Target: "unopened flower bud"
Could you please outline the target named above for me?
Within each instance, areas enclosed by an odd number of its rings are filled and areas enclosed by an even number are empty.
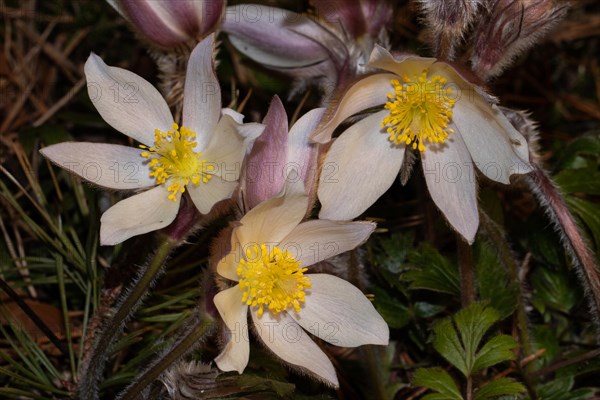
[[[147,40],[160,47],[170,47],[179,45],[192,40],[199,41],[214,30],[222,15],[225,4],[225,0],[106,0],[131,23]]]
[[[473,19],[481,0],[417,0],[423,13],[429,36],[431,43],[434,47],[434,51],[438,58],[447,59],[452,59],[455,51],[455,47],[462,38]]]
[[[487,80],[500,74],[518,54],[528,49],[553,26],[565,16],[567,7],[566,3],[553,0],[491,0],[489,13],[478,26],[474,35],[474,47],[472,59],[472,69],[482,78]]]

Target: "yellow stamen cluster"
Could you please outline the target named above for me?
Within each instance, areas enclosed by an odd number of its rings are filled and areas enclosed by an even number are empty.
[[[192,183],[197,186],[202,182],[207,183],[212,177],[214,166],[209,164],[202,158],[202,154],[193,150],[196,145],[196,133],[183,126],[180,127],[174,123],[171,130],[165,132],[155,129],[154,147],[148,147],[140,144],[140,148],[144,149],[141,156],[150,160],[150,176],[155,178],[157,185],[169,182],[167,189],[169,193],[168,198],[173,201],[177,200],[177,192],[185,193],[185,185]]]
[[[275,246],[270,252],[265,244],[251,246],[246,252],[246,259],[242,259],[237,269],[237,273],[240,278],[239,286],[243,293],[242,301],[249,306],[258,308],[258,317],[262,316],[265,305],[273,315],[292,307],[298,312],[300,311],[300,303],[305,301],[305,289],[311,287],[310,279],[303,274],[308,268],[300,268],[300,263],[287,250],[283,251]]]
[[[415,75],[411,78],[405,74],[402,78],[402,83],[398,80],[390,80],[395,92],[388,94],[389,101],[384,106],[391,112],[384,119],[381,126],[388,126],[387,130],[391,143],[412,145],[413,149],[417,148],[421,151],[425,152],[425,142],[443,143],[450,133],[455,132],[447,126],[452,116],[452,108],[456,101],[453,97],[453,92],[451,88],[445,88],[447,80],[438,75],[428,78],[428,70],[426,69],[419,75]]]

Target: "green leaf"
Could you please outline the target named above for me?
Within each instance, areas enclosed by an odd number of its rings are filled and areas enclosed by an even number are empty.
[[[414,385],[424,387],[438,392],[438,393],[426,395],[423,399],[436,400],[464,400],[457,385],[453,378],[444,370],[436,367],[437,368],[418,369],[416,370],[412,381]]]
[[[569,193],[573,193],[578,192],[593,195],[600,195],[600,171],[592,170],[586,168],[584,169],[566,169],[554,176],[555,181],[559,186],[562,192]]]
[[[492,399],[495,397],[509,395],[516,395],[525,392],[525,387],[521,384],[509,378],[500,378],[490,382],[480,388],[476,391],[474,396],[474,400],[485,400]]]
[[[596,158],[600,153],[600,135],[590,135],[578,138],[569,144],[561,156],[561,160],[557,163],[557,169],[559,170],[576,167],[578,163],[579,155],[588,155]]]
[[[497,336],[481,346],[481,350],[477,351],[484,336],[491,326],[500,319],[497,311],[480,303],[475,303],[460,311],[451,319],[442,320],[433,326],[434,335],[433,342],[434,348],[466,377],[470,377],[474,372],[506,360],[514,359],[514,355],[510,350],[516,346],[516,342],[510,337],[505,335]]]
[[[595,243],[596,249],[600,249],[600,205],[571,196],[566,196],[566,202],[573,213],[579,217],[583,225],[587,227],[593,238]]]
[[[410,282],[410,289],[424,289],[454,295],[460,295],[460,283],[458,269],[446,258],[440,254],[437,250],[427,243],[421,243],[416,251],[409,253],[408,260],[412,265],[412,269],[406,272],[402,275],[402,279]]]
[[[382,237],[376,236],[377,239],[375,247],[375,260],[378,266],[394,274],[398,274],[401,270],[402,265],[405,261],[409,251],[412,247],[414,240],[414,235],[412,232],[407,234],[401,234],[397,233],[393,234],[389,237]]]
[[[507,335],[500,335],[494,337],[482,346],[481,350],[477,353],[475,362],[473,368],[473,372],[475,372],[488,367],[507,360],[512,360],[516,358],[512,350],[517,347],[517,342],[511,337]]]
[[[531,284],[533,288],[533,297],[532,302],[542,313],[547,306],[566,313],[579,301],[581,295],[578,295],[577,284],[575,280],[574,273],[563,270],[555,270],[548,268],[537,268],[531,276]]]
[[[410,314],[408,309],[396,299],[394,298],[384,290],[376,287],[371,289],[375,296],[374,305],[376,309],[384,319],[390,328],[401,328],[407,325],[410,321]]]
[[[517,304],[518,288],[516,284],[510,280],[505,266],[500,263],[498,254],[489,244],[482,242],[477,242],[475,252],[477,280],[480,298],[489,302],[489,305],[499,312],[502,320],[514,312]]]

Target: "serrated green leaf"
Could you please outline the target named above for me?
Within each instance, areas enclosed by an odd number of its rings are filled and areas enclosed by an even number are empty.
[[[417,369],[413,377],[413,385],[420,386],[439,392],[434,394],[430,394],[424,397],[424,399],[441,400],[463,400],[461,393],[454,379],[444,370],[436,367],[437,368]]]
[[[377,250],[375,257],[377,264],[389,272],[397,275],[401,270],[402,265],[405,261],[408,253],[411,248],[414,241],[414,235],[412,232],[407,234],[401,234],[397,233],[393,234],[389,237],[379,237],[375,245]]]
[[[511,337],[506,335],[496,336],[482,346],[481,350],[477,351],[484,336],[491,326],[499,320],[499,315],[497,311],[480,303],[474,303],[468,307],[458,312],[453,318],[440,321],[433,326],[434,335],[433,346],[443,357],[460,371],[466,378],[481,369],[503,361],[513,359],[514,355],[510,350],[516,347],[516,343]]]
[[[564,270],[555,270],[548,268],[538,268],[533,273],[531,277],[531,284],[533,288],[533,297],[532,302],[542,313],[547,306],[566,313],[580,300],[574,275]]]
[[[408,257],[408,261],[411,263],[413,268],[402,275],[402,279],[410,282],[410,289],[424,289],[454,295],[460,295],[460,280],[458,270],[449,260],[440,254],[437,250],[427,243],[421,243],[416,251],[411,252]]]
[[[490,382],[485,385],[475,392],[474,396],[474,400],[485,400],[492,399],[495,397],[509,395],[516,395],[525,392],[525,387],[521,384],[509,378],[500,378]]]
[[[466,376],[469,374],[469,367],[465,358],[465,351],[462,345],[452,322],[449,318],[436,323],[433,327],[434,332],[433,347],[449,362]]]
[[[507,335],[500,335],[492,338],[487,342],[485,343],[477,354],[475,362],[473,366],[472,373],[504,361],[516,359],[512,350],[517,346],[517,342],[511,337]]]

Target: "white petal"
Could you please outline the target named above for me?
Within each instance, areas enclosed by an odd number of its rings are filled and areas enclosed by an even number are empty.
[[[213,57],[214,53],[214,35],[209,35],[195,47],[190,56],[187,69],[184,90],[183,119],[183,125],[197,133],[198,151],[203,150],[213,134],[221,114],[221,93],[219,83],[215,74]]]
[[[164,186],[158,186],[154,188],[130,197],[119,202],[106,211],[101,218],[100,239],[101,245],[114,245],[122,242],[131,237],[160,229],[170,224],[176,217],[179,207],[180,196],[177,197],[177,201],[172,201],[167,198],[168,192]]]
[[[138,148],[112,144],[77,142],[65,142],[40,149],[42,154],[53,162],[88,181],[100,186],[115,189],[133,189],[150,187],[155,185],[155,179],[149,176],[150,171],[147,164],[147,160],[141,157],[142,150]]]
[[[258,123],[245,123],[247,124],[238,125],[237,128],[238,133],[249,143],[253,142],[257,138],[261,135],[265,128],[265,125]]]
[[[333,115],[324,117],[326,123],[315,132],[310,138],[316,142],[323,143],[328,142],[331,138],[335,128],[347,118],[359,112],[369,108],[385,104],[388,100],[387,94],[393,92],[392,79],[398,79],[397,75],[384,73],[369,76],[360,80],[349,88],[343,95]]]
[[[241,225],[237,230],[238,237],[242,246],[246,247],[255,244],[277,244],[297,226],[303,218],[307,210],[308,204],[308,197],[303,192],[299,192],[295,190],[289,190],[289,184],[283,194],[263,202],[248,212],[240,221]]]
[[[302,267],[307,267],[318,262],[355,248],[359,245],[366,241],[375,228],[376,224],[369,222],[346,222],[322,220],[310,220],[299,225],[281,241],[280,246],[283,250],[287,250],[301,263]]]
[[[242,258],[244,258],[245,250],[238,238],[237,232],[240,227],[236,227],[232,230],[231,237],[231,248],[228,254],[219,261],[216,268],[218,274],[233,281],[239,281],[239,277],[237,274],[237,268]]]
[[[458,133],[462,136],[476,166],[482,173],[492,180],[506,184],[510,183],[509,176],[515,173],[522,174],[530,172],[532,169],[528,162],[528,148],[526,140],[510,123],[497,107],[488,105],[483,98],[473,92],[472,98],[460,98],[454,106],[452,119]]]
[[[214,297],[214,302],[218,311],[229,330],[230,338],[222,352],[215,358],[215,362],[221,371],[236,371],[241,374],[244,370],[248,363],[250,350],[249,345],[247,314],[248,306],[242,303],[242,292],[237,284],[233,287],[220,292]]]
[[[230,108],[222,108],[221,111],[221,116],[227,115],[231,117],[235,120],[235,122],[239,124],[243,124],[244,116],[244,115]]]
[[[293,312],[289,313],[303,328],[324,340],[337,346],[346,347],[354,347],[366,344],[387,345],[389,341],[389,329],[386,323],[363,293],[356,287],[344,280],[334,276],[325,274],[309,274],[312,286],[308,290],[300,313]]]
[[[167,104],[157,89],[144,79],[129,71],[120,68],[107,66],[100,57],[92,53],[85,64],[85,72],[89,97],[103,119],[115,129],[148,146],[152,146],[154,142],[154,129],[165,131],[171,129],[173,118]]]
[[[350,220],[360,215],[388,190],[393,183],[401,168],[405,149],[403,145],[393,145],[388,139],[385,127],[381,127],[381,123],[389,111],[383,110],[372,115],[354,124],[344,132],[333,143],[324,160],[318,190],[318,196],[322,206],[319,216],[321,219],[342,220]]]
[[[293,171],[297,171],[296,177],[304,182],[312,182],[311,176],[316,172],[315,163],[315,158],[317,155],[317,145],[309,141],[310,134],[315,130],[324,114],[326,108],[317,108],[310,111],[296,121],[290,130],[288,139],[287,162],[284,173],[291,179],[295,179],[295,176],[289,174]]]
[[[246,144],[243,137],[239,135],[238,130],[239,125],[229,116],[223,116],[216,127],[215,131],[206,147],[202,152],[203,156],[214,168],[214,174],[229,182],[233,182],[239,179],[243,158],[246,152]]]
[[[323,352],[302,328],[285,312],[281,312],[277,316],[273,316],[267,311],[259,319],[256,310],[251,309],[251,314],[257,333],[260,338],[271,351],[285,362],[311,372],[318,378],[330,385],[337,388],[339,385],[335,370],[331,362]]]
[[[445,142],[443,146],[427,145],[427,150],[421,154],[424,173],[428,189],[433,200],[445,216],[452,227],[460,233],[468,242],[472,243],[478,228],[479,219],[476,195],[476,183],[474,173],[473,164],[463,140],[459,134],[452,134]]]
[[[435,58],[426,58],[410,56],[402,56],[398,58],[394,58],[388,50],[376,44],[370,56],[369,63],[368,63],[370,67],[377,68],[394,73],[400,76],[407,75],[411,77],[416,74],[420,74],[425,69],[429,68],[436,60]]]
[[[231,197],[238,183],[234,181],[232,182],[225,180],[225,179],[215,175],[206,183],[202,182],[197,186],[190,183],[186,187],[192,200],[199,211],[203,214],[207,214],[217,202]]]

